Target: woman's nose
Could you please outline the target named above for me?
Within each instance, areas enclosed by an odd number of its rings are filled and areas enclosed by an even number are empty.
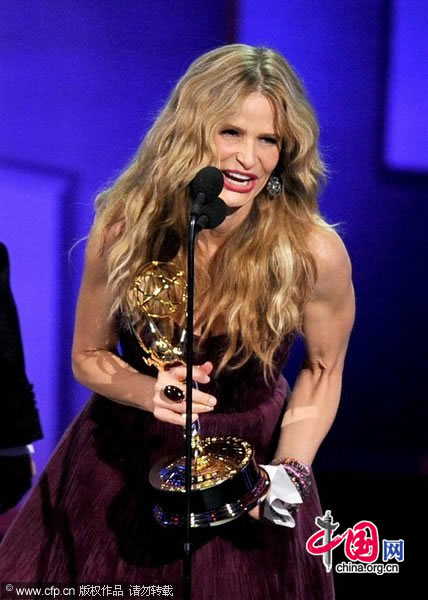
[[[243,167],[247,170],[254,166],[256,159],[256,150],[254,142],[250,140],[246,140],[242,142],[242,143],[237,153],[237,159]]]

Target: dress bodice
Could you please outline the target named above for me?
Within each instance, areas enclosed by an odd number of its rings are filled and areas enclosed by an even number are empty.
[[[210,382],[205,385],[198,385],[201,390],[211,394],[217,398],[216,412],[225,413],[234,413],[243,412],[255,408],[267,397],[272,395],[288,357],[292,342],[292,336],[287,337],[277,351],[274,358],[275,366],[273,379],[269,382],[265,381],[263,369],[257,357],[252,357],[241,367],[234,369],[225,368],[217,376],[216,369],[226,348],[227,338],[225,334],[209,336],[201,348],[195,343],[194,356],[194,364],[199,365],[209,360],[213,363],[214,367]],[[147,366],[143,358],[143,352],[130,329],[122,328],[120,332],[120,346],[124,360],[141,372],[156,377],[157,373],[156,368]],[[195,342],[199,338],[195,337]]]

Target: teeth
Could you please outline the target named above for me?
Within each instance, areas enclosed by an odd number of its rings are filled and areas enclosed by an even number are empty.
[[[237,181],[247,182],[251,181],[251,178],[247,176],[241,174],[235,173],[230,173],[226,171],[225,173],[226,177],[227,177],[233,180],[239,180]]]
[[[238,180],[245,181],[249,181],[250,179],[249,177],[239,174],[234,173],[230,175],[233,178],[240,179]]]
[[[245,188],[249,186],[250,181],[248,180],[237,180],[230,177],[226,176],[226,179],[231,183],[236,186]]]

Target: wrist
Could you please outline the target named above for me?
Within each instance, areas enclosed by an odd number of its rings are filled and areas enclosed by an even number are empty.
[[[311,467],[296,459],[289,457],[285,457],[283,458],[275,458],[270,464],[274,466],[282,466],[297,489],[303,500],[308,496],[310,487],[312,482],[311,479]]]

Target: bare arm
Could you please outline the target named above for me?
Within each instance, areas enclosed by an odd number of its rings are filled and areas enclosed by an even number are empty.
[[[331,427],[338,409],[344,361],[355,312],[355,304],[349,257],[341,240],[335,233],[323,232],[313,237],[312,244],[318,270],[318,276],[313,295],[304,312],[303,330],[306,350],[305,359],[291,396],[282,424],[280,438],[275,458],[291,457],[311,465],[320,445]]]
[[[158,419],[177,424],[183,425],[182,413],[186,410],[184,402],[179,404],[170,402],[161,391],[168,384],[177,385],[185,375],[185,367],[177,367],[166,372],[161,372],[157,379],[140,373],[124,361],[116,354],[117,342],[114,320],[109,316],[112,299],[107,285],[106,250],[120,232],[120,225],[111,226],[103,243],[90,236],[86,251],[85,267],[77,307],[72,356],[73,373],[78,381],[92,390],[119,403],[139,408],[153,413]],[[211,397],[202,392],[195,391],[193,408],[194,414],[213,409],[210,405]],[[195,367],[194,379],[200,382],[206,382],[213,365],[209,363],[201,367]]]

